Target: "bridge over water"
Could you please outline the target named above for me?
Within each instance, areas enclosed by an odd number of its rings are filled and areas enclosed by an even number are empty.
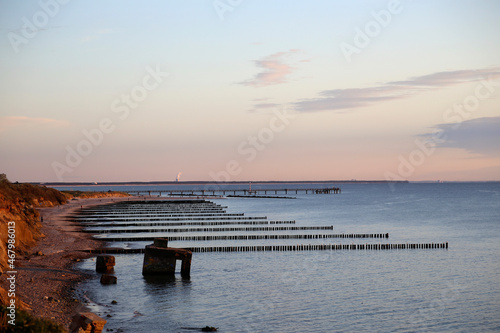
[[[278,195],[279,194],[297,194],[301,193],[310,194],[341,194],[341,189],[337,187],[327,187],[325,188],[294,188],[290,189],[286,188],[258,189],[206,189],[164,190],[131,191],[127,191],[128,194],[137,195],[161,196],[165,194],[168,196],[205,196],[209,195],[213,196],[220,195],[224,196],[227,195],[239,195],[252,196],[272,194]]]

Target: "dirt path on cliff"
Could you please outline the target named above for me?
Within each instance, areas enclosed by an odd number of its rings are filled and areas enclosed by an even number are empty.
[[[87,258],[94,255],[80,251],[86,249],[99,248],[103,243],[92,239],[92,235],[80,232],[81,227],[70,220],[69,215],[84,207],[137,199],[137,197],[115,197],[113,198],[103,198],[70,200],[66,205],[38,209],[43,220],[41,232],[46,236],[41,238],[31,252],[30,256],[16,258],[17,274],[16,288],[21,300],[31,308],[30,312],[38,317],[51,318],[68,328],[74,314],[79,310],[83,310],[83,306],[75,298],[75,289],[77,282],[86,278],[85,274],[76,270],[72,269],[75,260]],[[36,255],[40,250],[42,255]]]

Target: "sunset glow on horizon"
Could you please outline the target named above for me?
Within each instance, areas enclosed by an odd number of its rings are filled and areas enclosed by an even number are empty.
[[[0,0],[0,87],[0,171],[12,181],[56,182],[163,181],[352,180],[411,180],[475,181],[500,180],[500,97],[500,1],[299,1],[236,1],[218,0],[196,1],[89,1],[47,0],[19,2]]]

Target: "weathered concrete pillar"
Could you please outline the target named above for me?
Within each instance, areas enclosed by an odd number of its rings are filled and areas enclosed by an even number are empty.
[[[113,271],[114,270],[115,262],[115,258],[114,256],[106,255],[98,255],[96,261],[96,271],[102,273],[108,273]]]
[[[185,277],[189,277],[190,276],[191,262],[192,257],[192,253],[190,250],[186,257],[187,258],[182,260],[181,271],[181,276]]]
[[[168,238],[155,238],[154,241],[153,246],[161,248],[168,248]]]
[[[157,238],[152,245],[146,245],[143,264],[143,275],[156,275],[160,274],[173,275],[175,274],[176,260],[182,260],[181,273],[181,277],[188,278],[190,275],[191,262],[192,256],[192,252],[188,250],[168,247],[168,238]]]

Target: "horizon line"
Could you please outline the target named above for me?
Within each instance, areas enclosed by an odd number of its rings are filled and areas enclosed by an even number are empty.
[[[415,181],[405,180],[376,180],[364,179],[360,180],[354,179],[349,180],[276,180],[252,180],[230,181],[202,181],[198,180],[194,181],[175,181],[177,180],[169,181],[112,181],[94,182],[90,181],[74,182],[17,182],[20,183],[26,183],[49,186],[112,186],[135,185],[185,185],[208,184],[281,184],[299,184],[314,183],[318,184],[327,183],[342,183],[346,184],[351,183],[475,183],[496,182],[500,182],[500,180],[419,180]]]

